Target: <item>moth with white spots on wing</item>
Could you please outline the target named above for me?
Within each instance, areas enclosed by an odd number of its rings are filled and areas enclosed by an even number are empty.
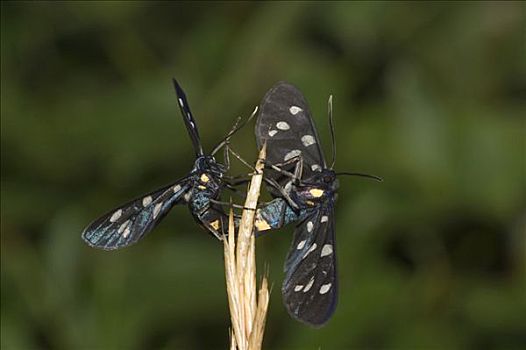
[[[258,219],[267,223],[266,230],[277,229],[291,222],[297,223],[292,244],[285,263],[285,277],[282,288],[283,299],[288,312],[295,318],[305,323],[316,327],[325,324],[334,312],[337,298],[337,283],[334,229],[334,204],[336,199],[337,181],[334,171],[327,166],[319,144],[317,133],[307,103],[299,90],[287,83],[281,82],[270,89],[261,102],[256,125],[256,139],[259,149],[265,142],[267,146],[267,162],[279,168],[266,169],[265,176],[275,181],[282,190],[267,186],[274,198],[271,202],[262,205],[256,213]],[[291,179],[290,173],[299,175],[299,179]],[[295,204],[296,209],[291,207],[291,201]],[[284,197],[283,190],[287,194],[288,198]]]
[[[87,244],[94,247],[109,250],[118,249],[131,245],[139,240],[156,226],[175,204],[187,204],[195,220],[220,240],[227,228],[228,219],[220,206],[213,202],[219,198],[220,193],[226,182],[224,175],[228,168],[217,162],[213,156],[238,128],[233,129],[223,141],[218,144],[211,155],[204,155],[200,140],[198,131],[184,92],[174,78],[174,86],[178,97],[177,99],[186,128],[192,141],[196,157],[194,165],[190,173],[178,181],[146,195],[131,201],[113,210],[91,223],[82,233],[82,237]]]
[[[337,299],[338,285],[336,261],[334,210],[338,185],[337,175],[353,175],[382,180],[378,177],[361,173],[335,173],[333,169],[335,154],[334,125],[332,121],[332,96],[328,99],[329,120],[333,150],[332,166],[328,167],[320,147],[319,140],[307,103],[301,92],[291,84],[280,82],[270,89],[261,102],[255,131],[257,144],[260,149],[266,143],[268,168],[264,175],[271,180],[271,187],[267,186],[274,199],[260,207],[256,213],[258,220],[265,223],[263,231],[274,230],[293,222],[297,223],[292,243],[285,262],[285,277],[282,287],[283,301],[290,315],[304,323],[317,327],[324,325],[335,311]],[[275,130],[275,126],[281,131],[268,135],[267,130]]]

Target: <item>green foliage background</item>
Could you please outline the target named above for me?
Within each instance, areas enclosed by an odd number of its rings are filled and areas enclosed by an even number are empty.
[[[280,80],[289,80],[305,92],[327,152],[331,152],[326,113],[327,95],[333,93],[338,152],[336,170],[369,172],[385,178],[382,184],[356,178],[342,178],[337,214],[340,297],[337,313],[326,327],[315,331],[290,319],[281,304],[282,264],[289,244],[292,227],[257,239],[260,270],[268,263],[273,286],[265,349],[524,349],[526,345],[526,266],[525,104],[526,98],[525,3],[504,3],[262,2],[194,3],[110,2],[1,2],[1,349],[226,349],[229,323],[221,246],[194,223],[186,207],[176,208],[151,235],[130,249],[109,253],[88,248],[79,237],[85,225],[106,210],[184,175],[193,164],[192,148],[180,117],[170,79],[175,75],[186,90],[207,151],[223,137],[237,115],[248,116],[268,88]],[[234,144],[248,161],[256,159],[252,125],[235,137]],[[247,171],[237,164],[233,171],[239,174]]]

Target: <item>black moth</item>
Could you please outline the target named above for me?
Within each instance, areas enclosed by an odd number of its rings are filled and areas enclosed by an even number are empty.
[[[335,249],[334,207],[338,185],[337,175],[333,170],[334,158],[331,167],[327,166],[307,103],[301,92],[291,84],[284,82],[279,82],[267,92],[260,105],[255,131],[257,144],[260,149],[266,141],[267,149],[267,162],[272,166],[265,175],[273,185],[267,187],[275,199],[261,207],[257,212],[255,225],[258,232],[279,228],[291,222],[297,222],[291,247],[288,253],[284,267],[285,276],[282,288],[283,301],[290,315],[300,321],[312,326],[319,327],[326,323],[334,312],[337,301],[338,284]],[[333,147],[333,158],[335,155],[334,130],[332,120],[332,98],[329,98],[329,117]],[[356,173],[340,173],[342,174],[363,176],[377,178],[369,175]]]
[[[228,167],[216,162],[214,155],[237,129],[233,129],[223,141],[216,146],[210,155],[205,155],[200,140],[196,124],[191,112],[184,92],[175,79],[173,79],[180,109],[188,132],[192,141],[196,157],[194,165],[190,173],[183,178],[169,185],[131,201],[114,209],[91,223],[82,233],[82,238],[90,246],[107,250],[119,249],[135,243],[155,227],[175,204],[188,204],[190,210],[197,222],[219,239],[226,230],[228,219],[219,204],[215,202],[219,197],[221,189],[228,185],[225,176]]]

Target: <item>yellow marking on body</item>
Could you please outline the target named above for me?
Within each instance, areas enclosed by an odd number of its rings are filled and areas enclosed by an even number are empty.
[[[256,219],[255,224],[255,225],[259,232],[260,231],[270,230],[271,228],[269,224],[268,224],[266,220],[262,219]]]
[[[219,220],[216,220],[212,222],[211,221],[210,226],[216,230],[220,229],[219,228]]]
[[[203,183],[207,183],[209,181],[209,177],[204,173],[203,173],[200,178],[200,179]]]
[[[316,204],[312,201],[307,200],[306,203],[306,204],[310,206],[314,206]]]
[[[197,187],[202,190],[205,190],[206,188],[206,186],[200,185]]]
[[[308,192],[315,198],[318,198],[322,196],[324,192],[323,190],[316,188],[312,189]]]

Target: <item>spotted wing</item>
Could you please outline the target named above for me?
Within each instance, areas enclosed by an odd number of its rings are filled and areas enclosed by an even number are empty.
[[[326,323],[335,310],[337,299],[337,281],[333,208],[324,208],[313,213],[298,225],[294,233],[294,239],[285,263],[285,277],[282,288],[283,301],[290,315],[302,322],[315,327],[319,327]]]
[[[196,122],[192,115],[186,96],[186,95],[181,87],[178,83],[176,79],[173,79],[174,88],[175,88],[178,99],[178,104],[180,108],[183,118],[184,122],[193,144],[194,149],[196,153],[196,157],[203,156],[204,154],[199,135]]]
[[[311,177],[314,171],[318,171],[326,167],[324,157],[319,142],[319,138],[310,113],[308,105],[302,93],[294,86],[285,82],[279,82],[266,93],[260,105],[255,131],[257,144],[260,149],[265,141],[267,145],[267,151],[266,160],[273,164],[279,164],[298,155],[302,156],[304,164],[302,178],[307,179]],[[272,177],[283,185],[286,180],[274,171],[269,171],[266,175]],[[294,166],[290,166],[285,169],[290,170]]]
[[[93,247],[107,250],[111,250],[123,248],[135,243],[156,226],[174,205],[185,201],[185,194],[191,189],[188,180],[185,179],[170,185],[129,202],[119,207],[104,215],[90,224],[82,233],[82,237],[87,244]]]

